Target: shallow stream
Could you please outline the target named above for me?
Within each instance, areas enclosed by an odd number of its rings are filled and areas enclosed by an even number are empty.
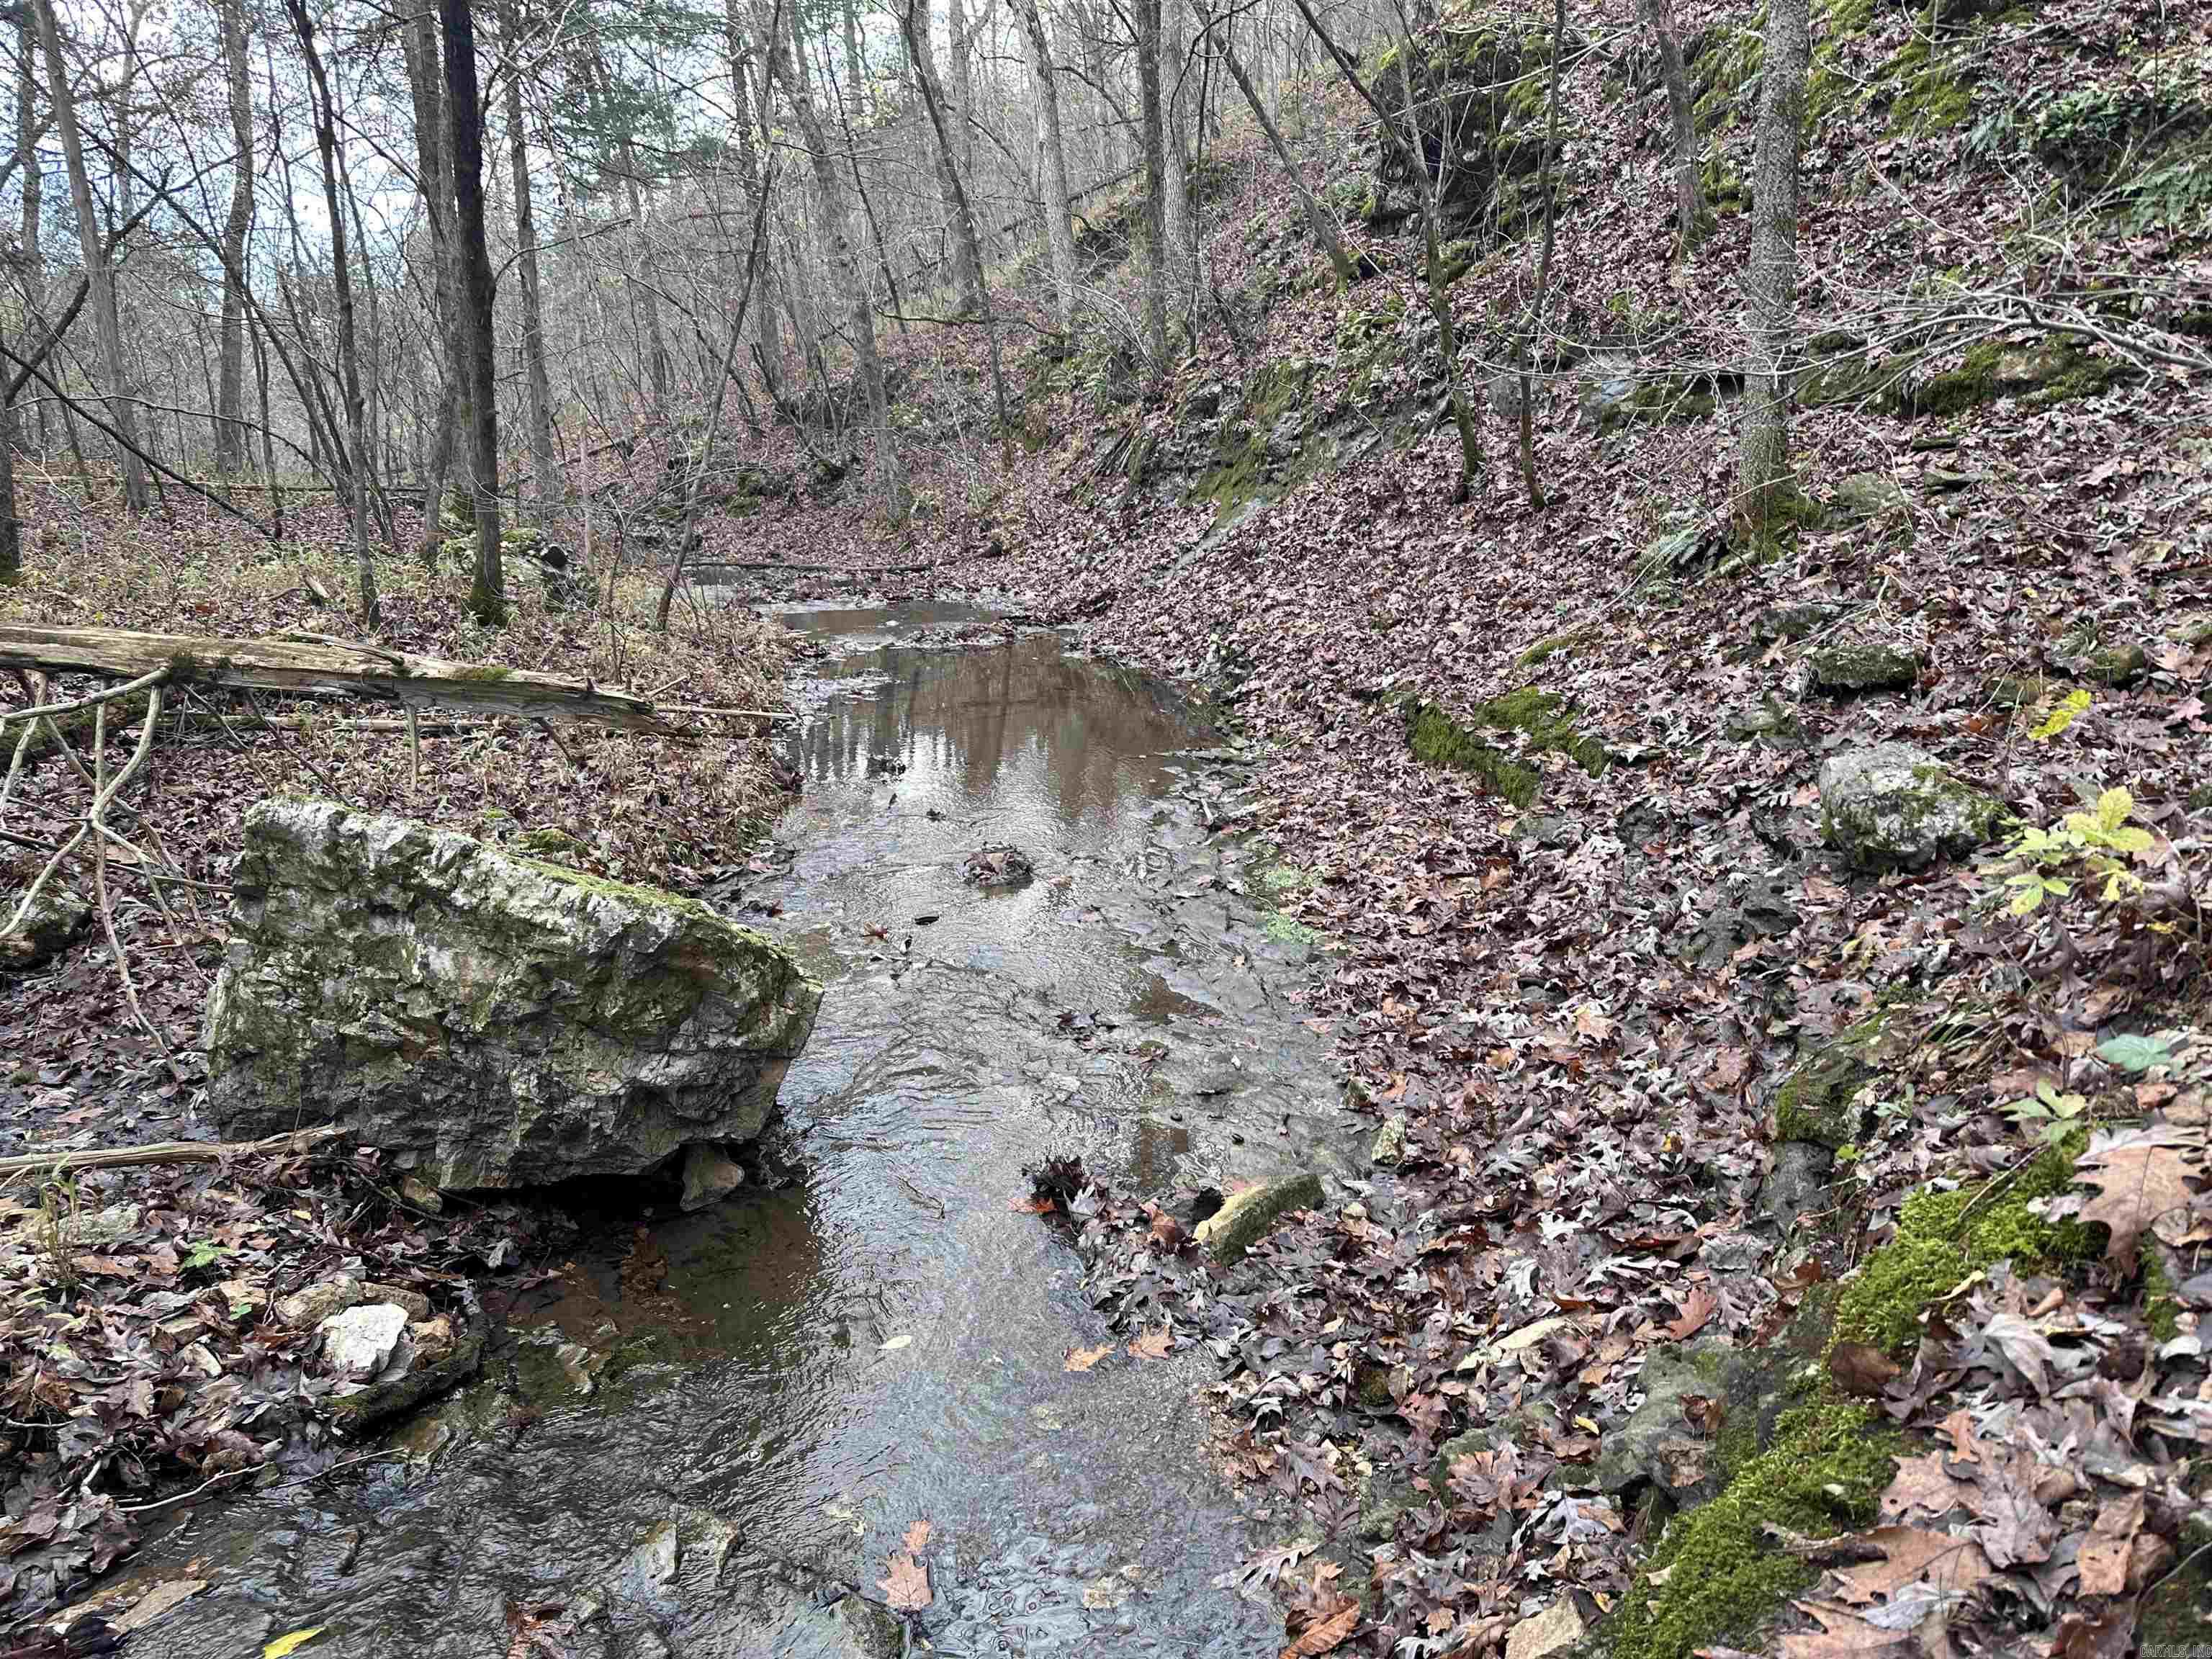
[[[1260,1541],[1209,1464],[1202,1352],[1139,1361],[1121,1347],[1085,1373],[1066,1370],[1066,1351],[1109,1340],[1064,1233],[1019,1209],[1028,1164],[1071,1152],[1119,1189],[1152,1192],[1249,1179],[1303,1161],[1337,1169],[1352,1133],[1335,1106],[1325,1052],[1291,997],[1309,948],[1267,902],[1236,823],[1249,801],[1242,763],[1163,687],[960,606],[787,612],[823,651],[801,678],[792,754],[805,787],[761,859],[720,901],[796,950],[828,987],[817,1030],[781,1097],[805,1179],[611,1236],[514,1308],[477,1383],[389,1435],[390,1461],[204,1508],[149,1544],[131,1575],[211,1581],[142,1640],[178,1659],[252,1655],[276,1635],[322,1624],[313,1656],[486,1656],[508,1650],[507,1608],[564,1605],[574,1628],[548,1651],[627,1656],[936,1653],[1257,1655],[1276,1650],[1280,1620],[1213,1583]],[[902,1632],[878,1609],[888,1561],[919,1521],[932,1600]],[[1026,886],[981,890],[962,879],[967,854],[1010,842],[1036,863]]]

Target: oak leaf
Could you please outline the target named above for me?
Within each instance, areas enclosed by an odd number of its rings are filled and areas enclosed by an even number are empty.
[[[1665,1327],[1668,1334],[1675,1340],[1686,1340],[1705,1326],[1718,1309],[1718,1300],[1711,1291],[1702,1287],[1692,1287],[1681,1307],[1680,1316]]]
[[[2140,1491],[2105,1503],[2078,1552],[2081,1592],[2086,1595],[2118,1595],[2126,1591],[2132,1542],[2145,1523],[2145,1498]]]
[[[1127,1345],[1127,1351],[1132,1357],[1141,1358],[1164,1358],[1173,1346],[1173,1338],[1169,1326],[1164,1324],[1158,1330],[1144,1332],[1133,1341]]]
[[[1897,1474],[1880,1498],[1881,1513],[1884,1518],[1903,1519],[1922,1511],[1938,1518],[1958,1507],[1971,1507],[1977,1491],[1953,1476],[1943,1468],[1944,1457],[1938,1452],[1897,1459]]]
[[[1904,1659],[1923,1652],[1913,1632],[1886,1632],[1865,1621],[1851,1610],[1832,1601],[1805,1601],[1794,1605],[1821,1622],[1823,1630],[1784,1634],[1780,1640],[1784,1659]]]
[[[1066,1352],[1065,1370],[1071,1373],[1089,1371],[1099,1360],[1112,1353],[1115,1344],[1110,1342],[1091,1348],[1073,1347]]]
[[[2187,1179],[2205,1174],[2203,1159],[2167,1141],[2173,1130],[2169,1128],[2130,1132],[2091,1150],[2077,1163],[2076,1179],[2098,1188],[2098,1195],[2083,1204],[2079,1216],[2083,1224],[2101,1222],[2111,1230],[2107,1257],[2131,1261],[2139,1236],[2163,1217],[2188,1209],[2193,1200]]]
[[[1893,1596],[1907,1586],[1928,1578],[1950,1595],[1962,1596],[1990,1574],[1990,1565],[1978,1543],[1945,1532],[1902,1526],[1879,1527],[1859,1540],[1881,1550],[1883,1559],[1837,1571],[1844,1600],[1856,1604]]]
[[[1357,1601],[1346,1601],[1335,1613],[1309,1626],[1297,1639],[1282,1650],[1280,1659],[1309,1659],[1334,1651],[1347,1639],[1359,1621],[1360,1606]]]
[[[1880,1397],[1887,1383],[1899,1374],[1901,1367],[1881,1349],[1866,1344],[1838,1341],[1831,1352],[1828,1366],[1832,1378],[1843,1391],[1864,1397]]]

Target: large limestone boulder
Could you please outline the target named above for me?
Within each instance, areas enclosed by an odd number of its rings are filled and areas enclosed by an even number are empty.
[[[503,1188],[651,1168],[695,1141],[744,1142],[763,1128],[787,1066],[810,1034],[820,990],[780,948],[693,901],[505,854],[459,835],[321,802],[267,800],[250,811],[235,884],[233,941],[207,1010],[210,1109],[232,1134],[261,1135],[332,1120],[436,1188]]]
[[[1879,871],[1924,866],[1940,857],[1964,857],[1992,839],[2004,814],[2002,803],[1951,776],[1933,757],[1907,744],[1890,742],[1837,754],[1823,763],[1818,780],[1825,838],[1862,869]]]

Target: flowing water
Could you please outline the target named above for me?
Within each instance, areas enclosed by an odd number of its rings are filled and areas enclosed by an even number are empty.
[[[1021,1211],[1026,1164],[1070,1152],[1119,1189],[1154,1193],[1249,1178],[1306,1162],[1340,1170],[1346,1141],[1322,1048],[1290,998],[1308,947],[1246,887],[1253,854],[1220,826],[1248,802],[1240,764],[1162,687],[959,607],[787,612],[824,653],[801,681],[791,756],[806,782],[766,853],[718,899],[796,950],[827,986],[819,1022],[781,1097],[806,1174],[797,1184],[618,1231],[510,1311],[477,1383],[389,1436],[391,1462],[208,1507],[149,1545],[132,1576],[206,1577],[210,1587],[140,1639],[180,1659],[249,1655],[283,1632],[322,1624],[316,1656],[480,1656],[507,1651],[508,1606],[566,1606],[568,1651],[599,1656],[953,1653],[1254,1655],[1273,1652],[1279,1620],[1213,1583],[1261,1541],[1209,1465],[1202,1352],[1140,1361],[1122,1350],[1075,1374],[1064,1355],[1109,1340],[1065,1233]],[[920,1521],[932,1600],[902,1631],[878,1608],[889,1560]],[[962,879],[968,853],[1011,842],[1035,861],[1027,885],[981,890]]]

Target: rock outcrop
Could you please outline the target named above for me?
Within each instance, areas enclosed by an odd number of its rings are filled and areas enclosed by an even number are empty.
[[[42,965],[60,952],[88,926],[94,914],[94,904],[76,889],[51,880],[27,908],[15,928],[0,936],[0,968],[24,969]],[[19,893],[0,892],[0,927],[4,927],[22,904]]]
[[[251,810],[235,884],[233,942],[207,1011],[210,1110],[233,1135],[256,1135],[333,1120],[423,1182],[444,1188],[506,1188],[653,1168],[693,1142],[745,1142],[765,1126],[784,1072],[810,1033],[820,990],[777,945],[690,900],[506,854],[457,834],[319,802],[267,800]]]
[[[1922,866],[1942,857],[1967,856],[1994,836],[2004,811],[2002,803],[1953,777],[1931,756],[1906,744],[1891,742],[1838,754],[1822,764],[1818,781],[1825,837],[1860,868],[1875,871]]]

